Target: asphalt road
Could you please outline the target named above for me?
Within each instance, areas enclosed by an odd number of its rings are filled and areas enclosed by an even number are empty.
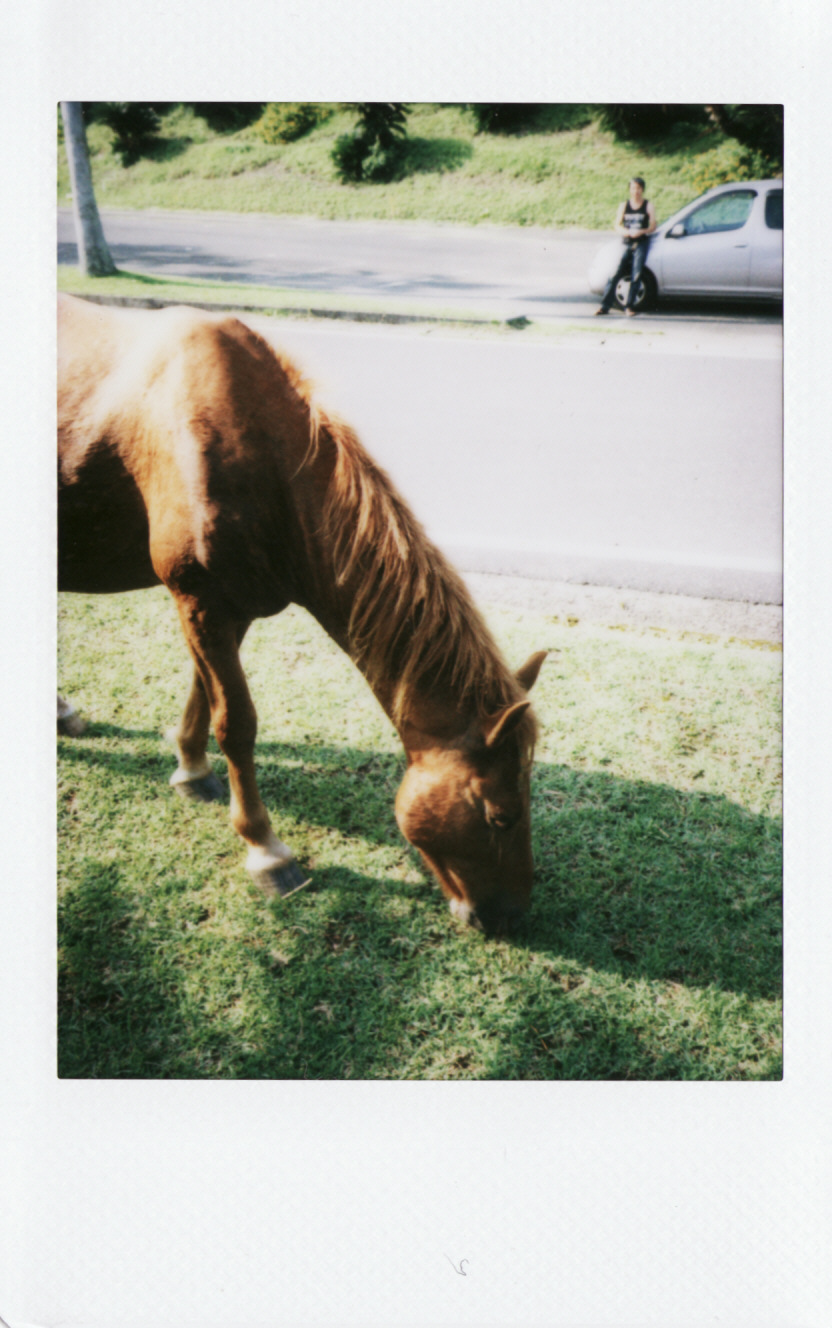
[[[725,347],[719,353],[637,337],[526,339],[526,334],[462,335],[444,331],[249,318],[252,323],[310,373],[322,398],[354,425],[371,453],[388,469],[434,538],[461,569],[742,601],[780,603],[782,502],[781,383],[779,354]]]
[[[421,312],[461,312],[470,316],[537,319],[590,316],[598,301],[587,288],[586,272],[597,249],[608,236],[590,231],[555,231],[542,228],[472,227],[403,222],[345,222],[275,216],[104,210],[101,217],[115,263],[129,270],[172,278],[180,276],[276,286],[286,290],[395,300]],[[777,311],[725,305],[707,307],[677,304],[664,311],[698,325],[719,323],[743,326],[780,326]],[[58,263],[78,263],[71,211],[58,210]]]
[[[668,309],[636,319],[595,319],[584,272],[600,241],[597,233],[385,223],[345,223],[253,216],[104,212],[104,225],[115,261],[133,271],[270,284],[311,293],[372,296],[392,307],[443,313],[452,308],[482,319],[527,316],[532,330],[461,334],[440,326],[395,328],[286,319],[249,319],[304,366],[330,404],[355,426],[372,454],[390,471],[433,536],[463,570],[776,605],[781,599],[782,455],[782,323],[777,313],[743,309]],[[62,211],[58,219],[59,261],[74,261],[71,215]]]

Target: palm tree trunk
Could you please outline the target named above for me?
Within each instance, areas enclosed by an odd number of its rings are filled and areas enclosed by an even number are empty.
[[[114,275],[117,271],[105,239],[94,194],[81,102],[60,102],[64,126],[66,146],[72,190],[74,218],[80,268],[84,275],[95,276]]]

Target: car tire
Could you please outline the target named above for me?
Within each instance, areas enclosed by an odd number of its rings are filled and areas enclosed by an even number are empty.
[[[642,271],[639,281],[639,288],[633,305],[635,312],[645,312],[654,308],[657,300],[657,283],[651,271],[645,267]],[[626,278],[621,278],[616,285],[615,292],[615,302],[618,308],[623,310],[625,308],[631,282]]]

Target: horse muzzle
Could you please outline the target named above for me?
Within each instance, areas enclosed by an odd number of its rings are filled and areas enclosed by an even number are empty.
[[[452,898],[449,903],[451,913],[459,920],[472,926],[490,936],[501,936],[509,934],[517,925],[525,913],[527,906],[511,902],[502,902],[488,901],[475,906],[457,898]]]

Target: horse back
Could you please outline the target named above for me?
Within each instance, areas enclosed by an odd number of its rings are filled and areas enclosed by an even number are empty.
[[[163,582],[176,591],[221,595],[244,617],[277,612],[290,598],[301,538],[292,504],[290,475],[300,465],[309,441],[308,407],[273,352],[246,325],[180,308],[155,312],[107,309],[65,296],[59,308],[59,545],[62,588],[93,591],[126,590]]]

